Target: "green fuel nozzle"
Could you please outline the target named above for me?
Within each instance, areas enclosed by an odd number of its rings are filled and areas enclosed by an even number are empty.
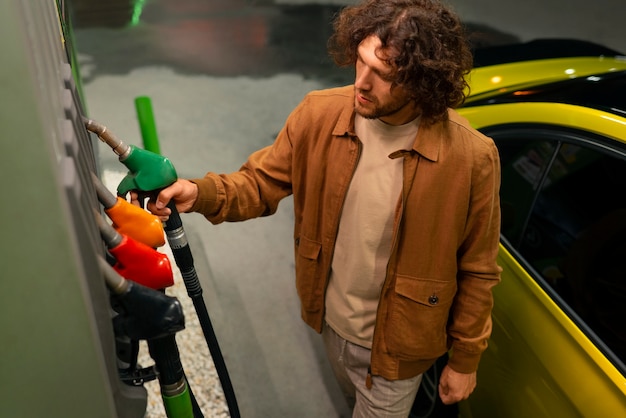
[[[148,192],[159,190],[168,186],[177,180],[177,173],[172,163],[167,158],[155,153],[137,147],[133,145],[126,144],[120,140],[104,126],[90,119],[84,118],[84,122],[86,129],[96,134],[100,140],[109,145],[112,149],[119,157],[119,161],[125,165],[129,171],[119,184],[117,189],[118,195],[123,196],[132,190]]]
[[[170,185],[177,180],[177,174],[173,165],[167,158],[151,152],[131,145],[131,150],[123,160],[120,155],[120,161],[129,169],[129,173],[122,179],[117,189],[118,195],[123,196],[132,190],[137,190],[147,192],[161,189]]]

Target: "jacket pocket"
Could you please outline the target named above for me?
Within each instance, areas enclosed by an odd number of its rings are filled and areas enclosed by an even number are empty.
[[[315,311],[321,308],[323,304],[322,290],[320,289],[319,270],[319,260],[321,249],[321,243],[307,239],[306,237],[301,236],[295,239],[296,251],[295,263],[296,279],[296,289],[304,309],[308,311]]]
[[[446,330],[449,312],[456,292],[456,281],[448,281],[427,279],[398,275],[396,279],[395,288],[391,295],[389,302],[387,327],[385,327],[386,343],[389,352],[400,359],[411,361],[435,358],[443,354],[447,349],[447,334]]]

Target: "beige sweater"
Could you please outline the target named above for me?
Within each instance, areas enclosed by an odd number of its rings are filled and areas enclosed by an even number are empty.
[[[360,159],[349,187],[341,217],[326,299],[326,321],[343,339],[371,349],[377,307],[391,249],[394,216],[398,206],[402,187],[402,160],[388,158],[393,152],[410,149],[417,134],[419,119],[400,126],[391,126],[377,119],[367,119],[357,116],[355,120],[355,133],[363,144]]]

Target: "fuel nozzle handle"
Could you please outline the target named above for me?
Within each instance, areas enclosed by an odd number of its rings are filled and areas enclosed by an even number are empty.
[[[106,283],[113,295],[114,303],[112,307],[119,314],[116,320],[124,334],[135,340],[156,339],[175,334],[185,328],[185,320],[182,305],[176,297],[168,296],[163,292],[146,287],[126,279],[116,272],[102,256],[97,258]]]
[[[166,158],[160,155],[137,147],[133,145],[127,145],[120,140],[103,125],[96,122],[90,119],[84,118],[82,119],[87,130],[94,133],[104,142],[109,145],[118,156],[120,161],[127,167],[129,171],[125,178],[120,183],[117,191],[119,196],[125,196],[129,191],[134,190],[148,192],[162,189],[177,180],[177,174],[171,162]]]
[[[134,205],[128,202],[123,198],[112,194],[95,174],[91,172],[92,176],[92,181],[95,187],[98,199],[103,206],[106,213],[113,222],[113,227],[121,234],[126,235],[153,248],[157,248],[165,245],[165,238],[163,225],[159,218],[140,207]]]

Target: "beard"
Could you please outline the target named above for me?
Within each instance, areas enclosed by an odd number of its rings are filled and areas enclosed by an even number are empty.
[[[355,90],[355,95],[354,108],[356,113],[367,119],[377,119],[395,114],[411,103],[410,99],[402,97],[392,99],[386,103],[382,103],[375,97],[367,96]],[[360,103],[356,97],[357,93],[369,100],[367,105]]]

